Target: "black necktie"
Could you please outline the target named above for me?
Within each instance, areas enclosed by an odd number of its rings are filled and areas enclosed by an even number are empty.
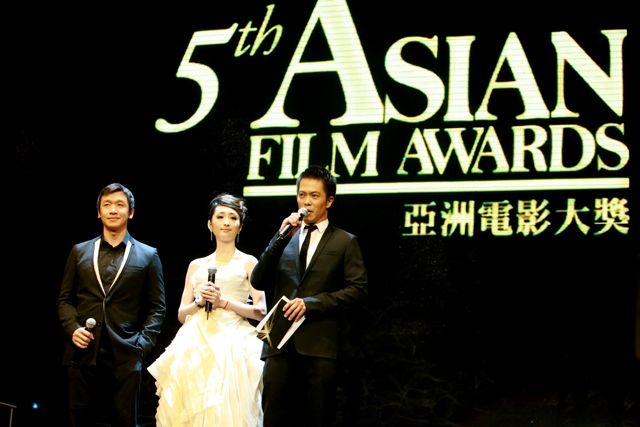
[[[300,272],[301,276],[305,274],[307,255],[310,239],[311,233],[318,227],[314,224],[304,226],[306,231],[307,230],[305,239],[300,249]]]

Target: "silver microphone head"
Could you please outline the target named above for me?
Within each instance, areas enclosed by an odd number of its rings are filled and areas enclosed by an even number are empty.
[[[85,324],[85,330],[86,328],[89,332],[90,331],[95,327],[97,323],[95,319],[93,318],[87,318]]]
[[[298,210],[298,214],[299,214],[301,219],[305,217],[308,213],[308,209],[303,207]]]

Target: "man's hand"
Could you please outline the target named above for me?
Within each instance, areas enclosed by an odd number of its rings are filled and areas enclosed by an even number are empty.
[[[306,312],[306,307],[303,298],[296,298],[291,300],[284,305],[283,309],[285,317],[292,321],[298,321],[303,317]]]

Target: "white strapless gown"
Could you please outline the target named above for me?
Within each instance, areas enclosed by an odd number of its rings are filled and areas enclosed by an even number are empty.
[[[257,338],[254,326],[231,310],[216,308],[210,312],[208,320],[204,309],[199,310],[181,326],[172,342],[158,358],[147,368],[155,379],[159,401],[156,416],[157,427],[203,426],[238,427],[251,427],[262,426],[263,413],[261,407],[263,363],[260,359],[263,342]],[[221,288],[225,298],[246,303],[249,293],[249,285],[244,267],[248,255],[237,251],[227,265],[217,268],[215,281]],[[208,269],[204,266],[192,276],[194,290],[207,282]]]

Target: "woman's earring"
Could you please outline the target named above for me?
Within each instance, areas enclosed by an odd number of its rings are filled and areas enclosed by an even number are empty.
[[[211,237],[210,238],[212,242],[214,239],[213,233],[210,229],[210,233]]]

